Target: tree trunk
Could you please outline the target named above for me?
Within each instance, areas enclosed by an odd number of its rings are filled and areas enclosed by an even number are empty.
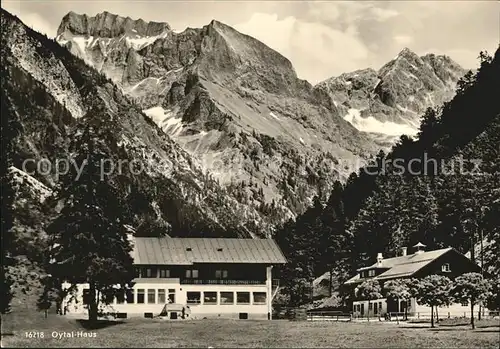
[[[89,304],[88,308],[89,320],[92,323],[96,323],[98,318],[98,310],[96,290],[96,286],[94,282],[90,282],[89,299]]]
[[[45,318],[49,317],[48,316],[48,310],[46,309],[45,308],[44,313]]]
[[[329,296],[331,297],[333,292],[332,291],[333,287],[332,282],[333,284],[333,271],[332,273],[333,268],[330,269],[329,284]]]
[[[475,329],[474,318],[474,301],[475,300],[471,299],[471,325],[472,329]]]
[[[368,302],[367,317],[368,323],[370,320],[370,304],[371,304],[369,300]]]
[[[314,303],[314,279],[311,279],[310,284],[310,301],[311,307]]]
[[[400,310],[400,300],[399,298],[397,299],[398,305],[398,313],[396,313],[396,318],[398,326],[399,324],[399,318],[398,314]]]
[[[438,306],[436,306],[436,323],[439,323],[439,317],[438,310]]]
[[[434,328],[434,308],[431,304],[431,328]]]

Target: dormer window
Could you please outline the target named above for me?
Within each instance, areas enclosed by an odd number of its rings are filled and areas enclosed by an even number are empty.
[[[448,263],[446,263],[442,265],[442,272],[449,272],[451,271],[450,266]]]
[[[192,251],[192,248],[188,247],[187,246],[186,251],[190,252],[188,251]]]
[[[371,277],[375,276],[375,271],[373,268],[372,270],[368,270],[368,276]]]

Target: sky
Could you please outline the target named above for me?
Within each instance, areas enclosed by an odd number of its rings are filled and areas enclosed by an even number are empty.
[[[294,66],[298,76],[314,84],[327,78],[360,69],[371,68],[378,69],[393,58],[405,47],[421,55],[428,53],[446,54],[467,69],[478,68],[477,56],[481,50],[486,50],[492,55],[498,47],[500,32],[500,1],[416,1],[278,1],[192,0],[121,1],[113,0],[4,0],[0,6],[19,17],[24,23],[54,38],[62,17],[70,11],[90,15],[106,11],[135,19],[141,18],[146,21],[168,22],[173,29],[182,30],[188,27],[202,27],[214,19],[227,24],[242,32],[258,39],[288,58]]]

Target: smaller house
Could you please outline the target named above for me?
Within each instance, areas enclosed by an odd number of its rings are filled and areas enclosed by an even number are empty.
[[[410,316],[430,316],[430,307],[418,304],[414,298],[408,301],[396,302],[386,298],[368,301],[368,300],[356,298],[357,288],[364,280],[372,279],[379,280],[382,286],[385,281],[406,278],[423,278],[429,275],[444,275],[451,279],[470,272],[481,272],[480,267],[458,251],[450,247],[431,251],[424,251],[425,245],[419,243],[414,246],[415,252],[407,255],[407,248],[403,246],[400,257],[384,258],[382,253],[378,253],[375,264],[357,269],[358,273],[343,284],[343,288],[353,295],[352,311],[355,317],[366,317],[369,311],[369,316],[384,316],[388,313],[406,313]],[[463,316],[471,311],[467,304],[454,304],[447,307],[438,308],[438,312],[444,316]]]

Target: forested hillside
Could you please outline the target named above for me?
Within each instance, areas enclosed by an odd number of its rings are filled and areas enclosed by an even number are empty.
[[[388,257],[398,255],[401,247],[411,246],[420,241],[430,249],[450,246],[465,254],[482,241],[500,241],[498,219],[500,211],[500,129],[500,49],[492,57],[480,52],[480,67],[476,73],[470,72],[460,80],[453,100],[436,109],[428,109],[423,116],[418,136],[414,139],[403,135],[388,155],[381,152],[369,165],[352,174],[346,184],[337,183],[327,204],[323,206],[319,201],[295,221],[290,221],[275,235],[290,262],[283,271],[283,279],[288,280],[283,293],[290,295],[292,305],[310,302],[312,279],[331,270],[334,285],[344,281],[358,268],[372,263],[379,252]],[[484,259],[485,270],[496,276],[499,272],[498,244],[489,243],[482,256],[472,252],[472,258],[479,263]]]

